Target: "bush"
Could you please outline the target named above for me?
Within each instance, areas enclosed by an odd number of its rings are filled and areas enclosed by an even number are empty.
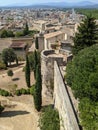
[[[27,94],[30,94],[30,90],[29,87],[26,91]]]
[[[34,95],[34,91],[35,87],[34,84],[30,89],[30,94],[33,95]]]
[[[0,95],[3,96],[10,96],[11,95],[8,91],[1,89],[0,90]]]
[[[40,125],[39,123],[40,126],[40,129],[43,130],[60,130],[60,123],[58,111],[52,108],[53,107],[48,107],[46,108],[45,108],[41,115],[41,117],[39,121]]]
[[[20,96],[21,95],[20,90],[16,90],[15,94],[18,96]]]
[[[15,94],[18,96],[22,95],[22,94],[26,95],[24,94],[29,94],[34,95],[34,86],[35,88],[34,84],[31,88],[25,89],[23,88],[16,90]]]
[[[12,70],[8,70],[7,72],[8,76],[12,76],[11,77],[13,76],[13,71]]]
[[[26,89],[22,88],[21,90],[21,94],[27,94],[27,93]]]

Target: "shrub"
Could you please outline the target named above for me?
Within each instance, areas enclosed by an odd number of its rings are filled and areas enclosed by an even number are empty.
[[[58,111],[52,108],[52,107],[48,107],[44,109],[41,115],[41,117],[39,121],[40,124],[39,125],[41,130],[60,130],[60,123]]]
[[[27,94],[30,94],[30,90],[29,87],[26,91]]]
[[[0,95],[3,96],[11,96],[11,95],[8,91],[1,89],[0,90]]]
[[[22,95],[23,94],[29,94],[34,95],[34,90],[35,86],[34,84],[31,88],[25,89],[23,88],[16,90],[15,94],[18,96]]]
[[[20,96],[21,95],[20,90],[16,90],[15,94],[18,96]]]
[[[23,88],[19,91],[21,91],[21,94],[27,94],[27,93],[26,89]]]
[[[34,91],[35,87],[34,84],[30,89],[30,94],[33,95],[34,95]]]
[[[12,70],[8,70],[7,72],[8,76],[12,76],[11,77],[13,76],[13,71]]]

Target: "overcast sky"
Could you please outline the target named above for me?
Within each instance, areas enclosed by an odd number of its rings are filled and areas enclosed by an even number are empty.
[[[18,3],[23,4],[21,3],[25,4],[29,4],[28,5],[30,4],[41,3],[56,2],[62,2],[60,1],[67,2],[74,2],[87,1],[91,1],[97,3],[98,3],[98,0],[0,0],[0,6],[8,5],[12,5],[16,3],[17,4]]]

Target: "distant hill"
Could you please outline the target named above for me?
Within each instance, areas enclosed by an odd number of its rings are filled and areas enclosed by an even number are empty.
[[[26,7],[41,8],[54,8],[52,7],[57,8],[74,8],[72,7],[76,8],[74,7],[79,8],[98,8],[98,3],[86,1],[82,1],[84,2],[50,2],[46,3],[32,4],[28,5],[24,3],[25,4],[21,3],[17,3],[12,5],[8,5],[5,7]]]

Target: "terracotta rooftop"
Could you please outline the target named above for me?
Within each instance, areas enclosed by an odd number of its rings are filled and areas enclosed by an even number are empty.
[[[18,43],[12,43],[10,46],[10,48],[23,48],[27,45],[26,44],[21,42],[16,42]]]

